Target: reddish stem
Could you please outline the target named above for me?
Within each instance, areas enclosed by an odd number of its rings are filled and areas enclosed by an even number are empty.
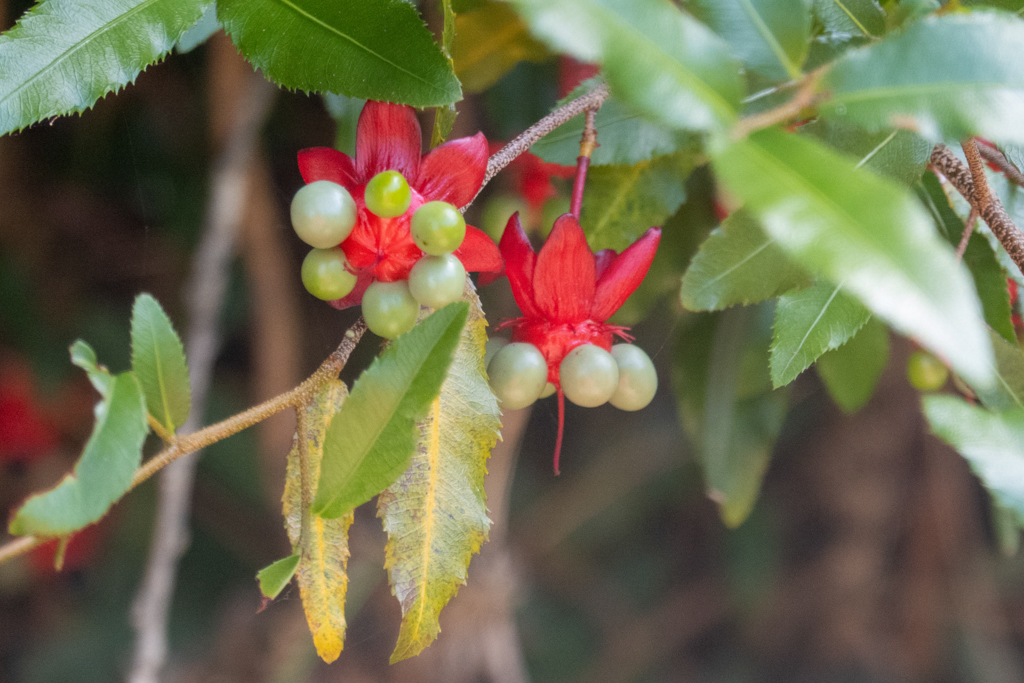
[[[590,156],[579,156],[577,160],[577,169],[572,192],[570,213],[579,221],[581,210],[586,176],[590,161]]]
[[[556,476],[560,474],[559,462],[564,430],[564,415],[565,409],[564,394],[560,385],[557,387],[558,409],[558,424],[556,442],[554,456],[554,473]]]

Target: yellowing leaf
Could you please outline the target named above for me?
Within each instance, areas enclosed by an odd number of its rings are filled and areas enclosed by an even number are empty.
[[[346,386],[341,380],[334,380],[326,385],[306,409],[306,435],[298,434],[287,461],[287,476],[283,500],[285,525],[292,544],[300,547],[301,558],[295,572],[306,617],[318,653],[323,660],[329,663],[337,659],[342,649],[346,625],[344,607],[348,581],[346,568],[349,555],[348,531],[353,519],[353,510],[335,519],[324,519],[310,512],[308,533],[304,539],[302,531],[302,511],[309,508],[318,484],[325,435],[332,417],[337,413],[348,394]],[[298,438],[305,437],[308,450],[307,483],[303,486]]]
[[[421,437],[410,468],[378,498],[378,514],[389,537],[385,562],[393,592],[400,601],[403,618],[397,645],[391,657],[392,663],[417,655],[434,640],[439,632],[438,613],[465,582],[470,558],[487,538],[490,522],[487,515],[483,482],[487,459],[498,438],[500,414],[484,372],[485,319],[474,289],[468,283],[465,297],[470,303],[470,313],[447,378],[426,419],[420,423]]]
[[[530,36],[524,24],[507,5],[497,2],[488,2],[481,7],[465,14],[459,14],[455,20],[455,35],[453,55],[455,71],[465,89],[471,92],[480,92],[490,87],[522,60],[539,62],[551,56],[546,48]]]

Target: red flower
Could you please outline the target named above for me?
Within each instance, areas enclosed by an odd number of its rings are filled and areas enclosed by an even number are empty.
[[[14,462],[19,461],[26,462],[36,460],[44,456],[56,447],[58,439],[56,431],[45,416],[36,399],[33,387],[33,379],[29,370],[12,365],[3,369],[0,379],[0,461]]]
[[[373,279],[389,282],[407,278],[411,268],[423,254],[411,238],[409,222],[416,209],[427,201],[444,201],[461,208],[472,200],[482,185],[488,158],[487,142],[483,134],[449,141],[421,157],[421,130],[412,107],[371,101],[365,104],[358,123],[355,160],[333,148],[321,147],[302,150],[298,155],[298,164],[305,183],[326,180],[345,186],[358,206],[357,223],[350,235],[341,245],[351,266],[360,278],[353,292],[344,298],[330,302],[337,309],[359,304],[366,288]],[[394,218],[380,218],[366,209],[363,197],[367,182],[378,173],[393,169],[403,175],[411,187],[413,201],[405,214]],[[494,243],[486,234],[472,226],[468,226],[462,247],[454,252],[468,271],[496,272],[502,269],[501,257]]]
[[[576,218],[568,213],[557,219],[549,236],[539,253],[535,253],[515,213],[510,219],[500,241],[500,248],[514,297],[524,316],[504,323],[498,328],[511,327],[513,341],[531,343],[544,355],[548,366],[548,380],[557,387],[559,404],[559,426],[555,457],[556,473],[563,429],[564,399],[559,380],[559,366],[568,352],[588,342],[609,351],[615,335],[630,340],[625,328],[606,322],[642,282],[654,258],[661,236],[660,228],[652,227],[620,254],[610,249],[593,254]]]

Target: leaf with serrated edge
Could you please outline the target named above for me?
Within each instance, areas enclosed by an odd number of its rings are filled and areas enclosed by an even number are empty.
[[[264,568],[257,573],[257,578],[262,596],[274,600],[293,578],[300,561],[300,554],[294,554],[288,557],[278,560]]]
[[[651,118],[672,127],[693,130],[718,130],[734,122],[743,90],[737,63],[729,56],[727,45],[705,26],[683,12],[670,0],[512,0],[512,5],[537,37],[555,50],[569,53],[583,62],[599,62],[613,93]]]
[[[848,341],[870,318],[870,313],[857,300],[843,292],[841,287],[827,282],[819,282],[809,288],[780,297],[775,312],[775,321],[770,364],[773,384],[777,387],[785,385],[792,381],[824,353],[837,348]]]
[[[832,95],[818,107],[820,116],[855,122],[873,131],[895,126],[913,129],[934,142],[980,135],[996,141],[1024,143],[1024,128],[1018,124],[1024,116],[1024,73],[1019,67],[1018,55],[1024,50],[1024,20],[1002,13],[980,11],[969,13],[926,17],[880,42],[845,53],[825,74],[821,87]]]
[[[341,411],[331,422],[325,440],[321,476],[313,506],[313,512],[326,518],[336,518],[372,498],[394,482],[408,466],[416,447],[415,424],[426,415],[446,376],[468,314],[468,304],[459,301],[442,308],[420,322],[410,331],[396,338],[356,381]]]
[[[415,7],[401,0],[221,0],[217,4],[218,19],[246,59],[279,85],[309,92],[332,92],[350,96],[422,107],[447,105],[461,99],[461,89],[448,58],[441,52]]]
[[[148,432],[145,399],[133,373],[127,372],[114,376],[111,381],[109,397],[101,401],[95,408],[96,421],[91,435],[72,473],[67,475],[52,489],[30,497],[16,513],[9,526],[10,533],[17,535],[64,536],[99,520],[107,511],[129,488],[142,457],[142,445]]]
[[[992,372],[992,351],[975,290],[966,270],[956,262],[952,248],[936,235],[926,212],[905,190],[864,170],[855,168],[853,163],[809,139],[775,130],[765,130],[721,150],[714,158],[714,168],[728,191],[748,202],[748,208],[757,214],[764,229],[795,261],[843,287],[887,323],[949,361],[966,380],[983,388],[995,381]]]
[[[872,318],[845,344],[822,355],[816,362],[817,371],[829,393],[844,412],[852,413],[861,409],[873,395],[889,357],[889,340],[887,328],[877,318]]]
[[[162,58],[213,3],[209,0],[47,0],[38,3],[21,18],[16,26],[0,36],[0,134],[8,133],[54,117],[86,110],[107,93],[115,92],[133,81],[142,70]]]
[[[871,38],[881,36],[885,31],[885,14],[879,3],[874,0],[813,0],[814,15],[823,25],[828,32],[838,36]]]
[[[988,408],[994,410],[1004,410],[1012,408],[1024,408],[1024,353],[1018,343],[1007,341],[993,330],[989,330],[995,356],[993,371],[996,377],[996,383],[990,388],[976,390],[979,400]]]
[[[111,383],[113,379],[106,367],[98,364],[97,357],[91,346],[83,340],[77,339],[69,349],[72,364],[86,371],[91,384],[104,398],[108,398],[110,394]]]
[[[132,369],[144,392],[149,413],[171,433],[187,420],[191,407],[190,383],[183,346],[168,317],[156,299],[148,294],[141,294],[136,299],[133,308],[131,323]]]
[[[481,7],[457,16],[453,54],[455,71],[465,89],[471,92],[480,92],[493,85],[520,61],[540,62],[551,56],[544,45],[531,37],[522,22],[504,2],[487,2]]]
[[[497,440],[501,424],[497,402],[487,381],[483,363],[487,324],[475,291],[468,282],[465,297],[470,302],[470,315],[462,334],[448,376],[426,419],[419,424],[420,436],[410,468],[378,498],[378,513],[388,534],[385,563],[394,594],[400,599],[403,617],[398,641],[391,659],[392,663],[418,654],[437,637],[439,612],[465,582],[470,558],[487,538],[489,526],[484,494],[485,463]]]
[[[302,556],[297,565],[296,574],[307,622],[318,654],[327,663],[335,661],[342,651],[346,626],[344,609],[348,583],[347,564],[349,556],[348,532],[354,517],[352,510],[336,519],[325,519],[311,513],[309,537],[305,548],[300,548],[302,510],[304,506],[300,459],[297,438],[288,456],[285,489],[282,499],[285,525],[290,541]],[[325,385],[306,408],[308,471],[309,489],[304,497],[306,507],[315,494],[319,481],[325,435],[331,421],[341,408],[348,394],[346,384],[335,378]]]
[[[684,307],[694,311],[723,309],[736,304],[749,304],[773,298],[790,290],[809,284],[810,280],[764,232],[748,212],[741,210],[730,215],[706,239],[691,262],[683,278],[680,296]]]

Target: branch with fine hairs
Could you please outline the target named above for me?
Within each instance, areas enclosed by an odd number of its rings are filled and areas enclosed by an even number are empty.
[[[986,223],[1017,266],[1024,272],[1024,235],[1009,217],[996,195],[990,191],[984,177],[983,168],[980,176],[983,196],[987,197],[987,201],[981,204],[977,198],[974,176],[969,168],[945,145],[939,144],[934,148],[929,162],[931,167],[941,173],[972,206]],[[972,145],[965,145],[965,150]]]
[[[996,148],[986,144],[982,143],[976,146],[981,156],[987,161],[997,166],[1002,173],[1012,182],[1019,186],[1024,187],[1024,175],[1013,163],[1009,161],[1001,151]]]
[[[284,393],[215,424],[181,437],[148,460],[135,472],[128,491],[137,487],[169,464],[218,442],[289,408],[300,410],[312,400],[316,394],[328,381],[337,377],[367,329],[364,319],[360,317],[345,333],[343,340],[331,355],[302,384]],[[28,552],[39,545],[53,539],[34,536],[23,536],[0,546],[0,563]]]
[[[737,140],[757,131],[796,118],[806,108],[814,104],[817,94],[817,89],[820,79],[824,72],[824,66],[804,75],[796,92],[792,98],[778,107],[740,119],[733,128],[732,137]]]

